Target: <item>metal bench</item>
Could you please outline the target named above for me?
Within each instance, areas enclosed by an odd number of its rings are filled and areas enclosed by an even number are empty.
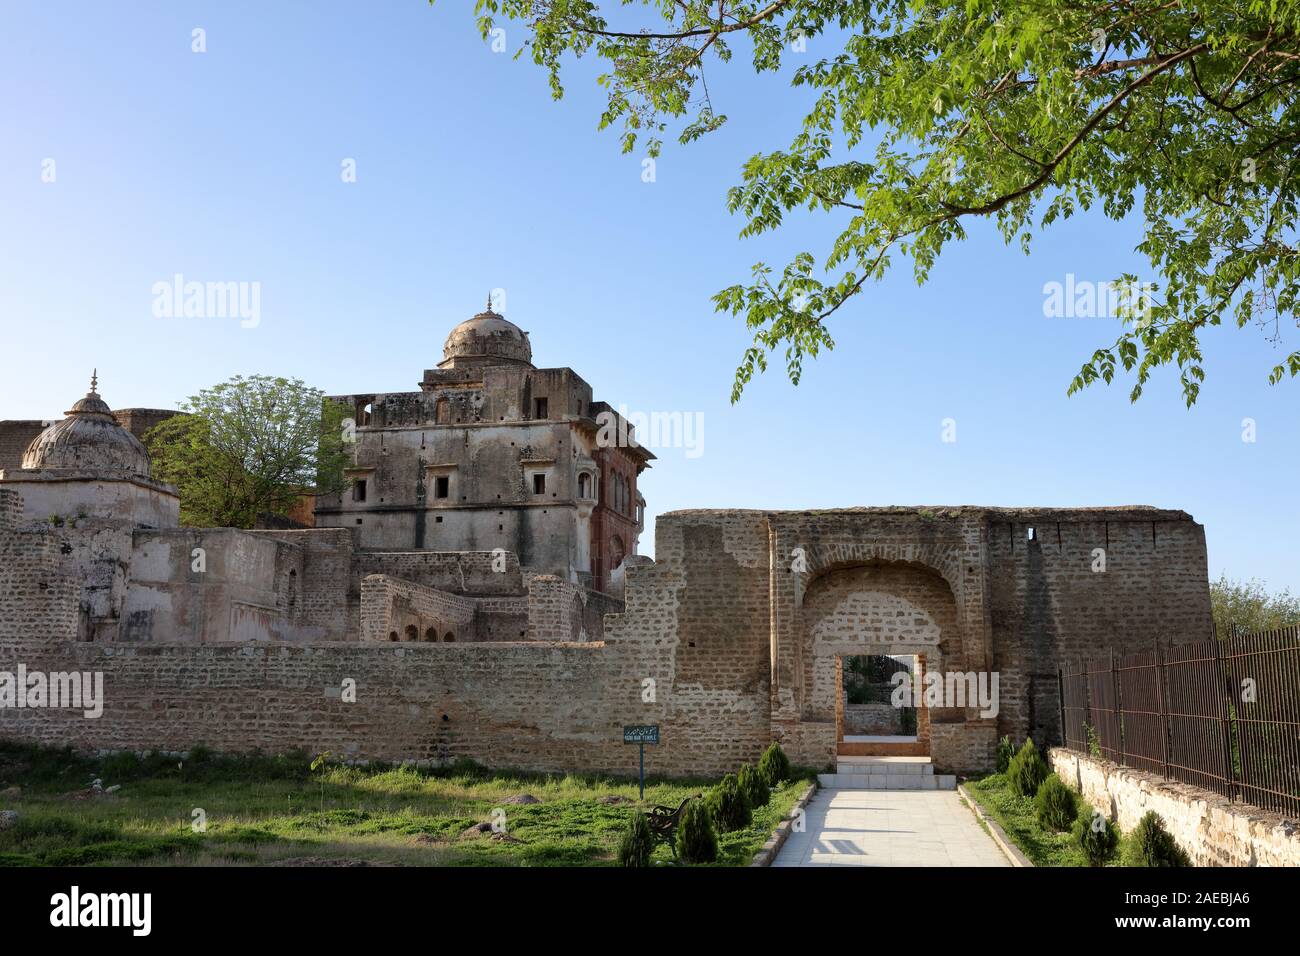
[[[686,797],[676,809],[665,805],[656,805],[649,811],[648,820],[651,831],[657,841],[667,843],[676,858],[675,834],[685,808],[691,799],[698,799],[700,795],[692,797]]]

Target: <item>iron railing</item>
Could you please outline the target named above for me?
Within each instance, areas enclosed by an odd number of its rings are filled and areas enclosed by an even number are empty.
[[[1104,757],[1114,762],[1207,789],[1259,807],[1291,815],[1300,815],[1300,626],[1252,633],[1236,631],[1226,638],[1172,646],[1067,664],[1059,673],[1063,738],[1066,748]]]

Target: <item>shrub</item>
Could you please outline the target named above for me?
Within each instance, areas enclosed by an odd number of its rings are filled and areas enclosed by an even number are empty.
[[[678,856],[684,862],[692,864],[716,862],[718,851],[717,835],[708,809],[699,801],[691,801],[683,811],[676,833],[676,841]]]
[[[1031,739],[1027,739],[1025,743],[1011,760],[1008,769],[1009,781],[1013,790],[1021,796],[1033,799],[1049,772],[1047,766]]]
[[[1102,759],[1104,755],[1099,741],[1099,737],[1094,727],[1090,724],[1085,723],[1084,726],[1086,739],[1087,749],[1090,756],[1097,759]]]
[[[1015,747],[1010,735],[1005,735],[999,741],[997,745],[996,756],[996,768],[998,773],[1003,774],[1007,773],[1011,761],[1015,754]]]
[[[1068,830],[1077,817],[1077,806],[1074,795],[1055,773],[1051,773],[1039,788],[1035,800],[1035,810],[1038,821],[1045,827],[1057,831]]]
[[[654,850],[654,838],[645,812],[637,810],[632,817],[619,845],[618,860],[620,866],[629,867],[646,867],[650,865],[650,860]]]
[[[1166,829],[1160,816],[1153,811],[1148,811],[1131,834],[1124,855],[1124,865],[1138,867],[1187,867],[1191,865],[1189,857],[1176,842]]]
[[[771,796],[769,786],[754,766],[750,765],[741,766],[738,776],[738,786],[747,798],[753,810],[768,804]]]
[[[791,777],[791,768],[790,761],[778,743],[774,741],[761,756],[757,766],[758,773],[769,787],[774,787]]]
[[[1097,867],[1104,866],[1109,858],[1113,855],[1119,840],[1119,832],[1113,823],[1101,812],[1095,810],[1090,816],[1080,816],[1075,822],[1073,829],[1073,838],[1084,854],[1091,866]]]
[[[719,832],[725,833],[741,829],[749,825],[752,819],[752,808],[747,796],[740,788],[737,775],[728,773],[709,793],[705,799],[708,810]]]

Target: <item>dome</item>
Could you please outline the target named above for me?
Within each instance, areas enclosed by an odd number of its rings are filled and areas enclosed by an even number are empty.
[[[118,424],[109,407],[95,390],[98,378],[92,377],[91,390],[66,412],[66,418],[46,428],[31,443],[22,457],[22,468],[29,470],[93,471],[123,473],[147,478],[151,476],[151,462],[145,446],[129,431]]]
[[[444,359],[438,366],[446,368],[518,364],[531,366],[532,352],[527,333],[492,310],[490,304],[487,310],[461,323],[451,330],[444,345]]]

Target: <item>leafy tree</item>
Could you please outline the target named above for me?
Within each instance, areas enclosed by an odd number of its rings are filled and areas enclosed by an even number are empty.
[[[1274,595],[1269,593],[1261,582],[1253,579],[1245,582],[1229,580],[1225,574],[1210,584],[1212,614],[1216,632],[1220,637],[1226,637],[1236,628],[1248,631],[1275,629],[1300,624],[1300,597],[1293,596],[1285,589]]]
[[[738,787],[745,796],[752,809],[756,809],[767,805],[770,801],[770,788],[763,776],[754,765],[746,764],[740,768],[737,777]]]
[[[746,792],[740,788],[737,774],[727,774],[705,797],[704,802],[719,832],[726,833],[745,828],[752,822],[752,807]]]
[[[618,856],[619,865],[626,867],[648,867],[654,850],[654,837],[646,814],[638,809],[633,815],[619,845]]]
[[[320,493],[339,492],[345,485],[343,470],[348,459],[344,435],[345,408],[325,400],[322,392],[295,379],[257,375],[245,378],[240,376],[200,392],[181,404],[182,415],[172,417],[150,430],[145,436],[153,461],[153,473],[157,479],[176,485],[181,497],[181,524],[204,527],[252,527],[259,513],[286,514],[303,493],[313,488]]]
[[[801,251],[779,270],[760,261],[748,281],[723,288],[713,299],[717,310],[743,318],[754,338],[736,370],[732,401],[780,349],[791,381],[799,382],[804,359],[834,346],[829,320],[902,256],[922,284],[949,242],[963,239],[972,220],[991,219],[1005,241],[1027,249],[1035,232],[1094,207],[1112,221],[1140,215],[1145,233],[1137,248],[1160,281],[1139,294],[1134,275],[1120,276],[1120,337],[1094,353],[1068,387],[1071,394],[1099,380],[1110,383],[1120,367],[1133,373],[1133,401],[1157,367],[1176,365],[1187,405],[1194,404],[1204,377],[1201,332],[1224,321],[1261,326],[1275,340],[1293,316],[1300,288],[1300,259],[1292,230],[1300,181],[1295,174],[1300,133],[1300,4],[1289,0],[1144,4],[1123,0],[764,0],[652,2],[648,0],[477,0],[478,23],[485,39],[499,17],[521,22],[528,38],[521,51],[546,70],[554,97],[562,97],[561,68],[569,55],[599,57],[608,99],[599,127],[622,126],[622,148],[656,155],[666,134],[688,143],[724,125],[705,80],[706,63],[729,61],[739,48],[759,74],[783,70],[811,102],[787,147],[749,157],[726,201],[743,219],[742,238],[778,230],[788,215],[805,210],[830,217],[822,252]],[[1271,382],[1300,372],[1300,352],[1293,352],[1271,369]]]
[[[689,864],[714,863],[718,854],[718,840],[711,814],[701,801],[693,800],[684,808],[676,833],[676,845],[679,858]]]
[[[1119,830],[1102,812],[1095,810],[1091,815],[1083,814],[1076,819],[1072,831],[1073,840],[1083,853],[1090,866],[1102,867],[1113,857],[1119,842]]]
[[[1167,830],[1161,817],[1153,811],[1148,811],[1130,835],[1125,847],[1123,857],[1124,865],[1134,867],[1153,867],[1166,868],[1187,867],[1191,865],[1189,856],[1177,843]]]
[[[1027,739],[1020,749],[1010,761],[1007,772],[1008,778],[1013,790],[1022,797],[1033,799],[1050,772],[1045,762],[1038,751],[1032,739]]]
[[[1060,779],[1056,774],[1052,773],[1047,777],[1039,788],[1035,800],[1035,813],[1040,824],[1055,831],[1063,831],[1069,829],[1077,817],[1077,806],[1074,794]]]
[[[791,777],[792,769],[790,762],[779,743],[773,741],[761,756],[757,765],[757,769],[770,788],[779,786]]]

